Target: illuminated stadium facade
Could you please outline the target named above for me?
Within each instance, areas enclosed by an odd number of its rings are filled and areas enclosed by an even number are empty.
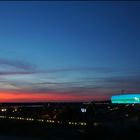
[[[124,95],[114,95],[111,97],[111,101],[112,103],[123,104],[140,104],[140,94],[128,94]]]

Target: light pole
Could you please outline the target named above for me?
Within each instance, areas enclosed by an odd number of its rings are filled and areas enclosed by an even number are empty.
[[[122,89],[122,96],[124,93],[124,89]]]

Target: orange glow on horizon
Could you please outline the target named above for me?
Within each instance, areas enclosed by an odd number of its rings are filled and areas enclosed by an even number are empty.
[[[3,91],[5,92],[0,92],[0,102],[47,102],[45,101],[52,102],[58,102],[65,101],[63,102],[67,101],[65,102],[72,101],[92,101],[94,99],[100,100],[100,97],[96,96],[89,95],[85,96],[75,95],[68,95],[67,93],[65,96],[63,92],[63,94],[59,93],[25,93],[9,92],[9,91],[7,92]]]

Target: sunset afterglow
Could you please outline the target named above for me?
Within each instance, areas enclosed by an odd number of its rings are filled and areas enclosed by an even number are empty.
[[[140,51],[140,25],[140,5],[136,2],[105,2],[87,1],[83,2],[77,1],[61,2],[39,1],[35,2],[27,1],[22,2],[18,1],[13,2],[7,1],[8,2],[0,1],[0,40],[0,102],[59,102],[108,100],[113,95],[120,93],[123,89],[128,93],[140,93],[140,67],[139,63],[140,57],[139,53]]]

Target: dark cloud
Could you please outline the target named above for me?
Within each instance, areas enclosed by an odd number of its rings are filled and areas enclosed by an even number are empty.
[[[72,72],[70,71],[75,72],[97,72],[104,73],[108,73],[116,71],[115,69],[107,67],[72,67],[70,68],[59,68],[46,70],[47,73],[53,73],[68,72]]]
[[[0,68],[5,68],[4,70],[0,70],[0,74],[1,76],[4,75],[17,75],[32,74],[38,72],[40,71],[38,71],[36,66],[27,62],[20,61],[18,60],[14,60],[0,59]]]
[[[104,79],[103,78],[104,82],[106,82],[110,84],[121,84],[130,85],[128,86],[133,85],[140,85],[140,76],[131,76],[133,75],[129,76],[130,75],[126,76],[115,76]]]
[[[36,73],[33,71],[29,72],[23,71],[16,71],[12,72],[0,72],[1,77],[3,75],[18,75],[31,74]]]
[[[0,59],[0,66],[4,65],[16,68],[16,71],[13,71],[13,68],[8,71],[0,71],[0,75],[23,75],[37,73],[41,73],[43,77],[43,83],[40,78],[40,74],[37,80],[33,80],[31,79],[28,81],[20,79],[12,81],[6,81],[5,84],[10,85],[16,88],[15,90],[13,87],[13,90],[29,94],[32,93],[34,94],[39,93],[62,94],[66,95],[68,94],[75,95],[79,95],[83,96],[88,95],[96,95],[101,96],[106,95],[110,95],[121,92],[122,87],[123,88],[127,90],[125,91],[132,92],[140,92],[140,76],[136,73],[132,73],[132,75],[126,73],[122,76],[117,73],[117,70],[110,68],[99,67],[97,68],[93,67],[89,68],[80,67],[70,68],[51,69],[42,71],[38,71],[36,67],[36,66],[23,62],[11,60],[9,61]],[[46,76],[46,80],[44,82],[44,76],[50,73],[54,73],[53,75],[60,73],[64,74],[62,73],[65,72],[91,72],[100,73],[102,74],[92,75],[82,75],[82,77],[73,79],[69,79],[69,77],[65,77],[66,80],[63,80],[63,77],[60,77],[56,78],[56,82],[52,82],[48,80]],[[11,88],[9,85],[9,89]]]
[[[38,85],[30,84],[28,85],[24,83],[18,84],[15,83],[14,86],[19,87],[19,91],[21,92],[28,93],[26,94],[31,93],[35,93],[33,94],[40,93],[45,93],[43,94],[47,93],[56,94],[56,93],[61,94],[59,93],[66,95],[66,94],[77,95],[92,95],[97,94],[97,93],[102,95],[104,92],[106,90],[101,87],[96,85],[64,85],[66,84],[49,86],[47,85],[40,85],[42,86]]]
[[[121,90],[124,89],[126,93],[127,92],[130,92],[135,93],[135,92],[139,93],[140,91],[140,77],[139,75],[135,76],[137,75],[127,75],[125,76],[115,76],[103,78],[100,78],[98,82],[96,83],[99,84],[100,82],[100,86],[101,85],[103,89],[109,89],[113,91],[111,92],[115,91],[121,93]]]
[[[73,72],[88,72],[93,73],[91,72],[98,73],[111,73],[117,70],[115,70],[115,69],[107,67],[79,67],[63,68],[58,68],[50,69],[39,71],[38,71],[36,66],[27,62],[16,60],[0,59],[0,68],[5,68],[5,70],[4,71],[0,71],[0,75],[10,75],[25,74],[40,73],[44,74],[51,73],[59,74],[60,73],[64,74],[63,73],[71,72],[75,73]],[[14,71],[13,69],[14,67]]]
[[[4,66],[5,65],[6,66],[15,67],[15,68],[27,71],[31,70],[29,71],[31,71],[37,68],[35,67],[37,66],[33,65],[29,64],[29,63],[17,60],[12,60],[0,59],[0,66]]]

